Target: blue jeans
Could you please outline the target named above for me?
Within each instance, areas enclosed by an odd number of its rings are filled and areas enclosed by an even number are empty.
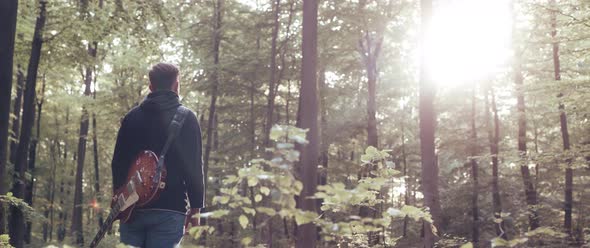
[[[127,223],[122,223],[119,230],[122,244],[145,248],[171,248],[178,247],[181,240],[184,234],[184,226],[186,215],[182,213],[174,211],[157,209],[142,209],[135,210],[131,220]]]

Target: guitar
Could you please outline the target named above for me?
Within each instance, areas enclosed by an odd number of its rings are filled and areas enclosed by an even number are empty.
[[[95,248],[100,242],[115,220],[120,220],[122,224],[127,222],[131,219],[133,210],[137,207],[141,207],[157,199],[160,193],[165,187],[166,170],[163,163],[163,159],[159,159],[152,151],[144,150],[139,153],[130,168],[128,172],[126,183],[121,187],[116,190],[112,200],[110,213],[93,240],[90,245],[91,248]]]

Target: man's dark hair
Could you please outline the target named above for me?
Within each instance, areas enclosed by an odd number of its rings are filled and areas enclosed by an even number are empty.
[[[169,63],[159,63],[154,65],[149,72],[149,78],[150,82],[156,90],[170,90],[177,79],[179,74],[179,70],[177,66]]]

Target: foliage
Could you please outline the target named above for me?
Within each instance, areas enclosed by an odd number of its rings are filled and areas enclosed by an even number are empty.
[[[8,193],[4,195],[0,195],[0,203],[6,204],[6,205],[15,207],[19,209],[22,211],[27,221],[35,221],[41,223],[42,223],[48,220],[47,219],[39,213],[32,207],[27,204],[23,199],[17,198],[13,196],[12,192],[8,192]]]
[[[11,248],[13,247],[9,244],[10,238],[8,234],[3,234],[1,235],[0,236],[0,247]]]

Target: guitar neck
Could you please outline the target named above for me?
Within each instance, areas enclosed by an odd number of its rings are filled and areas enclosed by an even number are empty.
[[[116,217],[120,212],[117,207],[117,209],[111,209],[111,212],[103,224],[100,228],[99,232],[98,232],[93,240],[90,245],[91,248],[95,248],[98,244],[104,237],[106,233],[110,228],[114,221]]]

